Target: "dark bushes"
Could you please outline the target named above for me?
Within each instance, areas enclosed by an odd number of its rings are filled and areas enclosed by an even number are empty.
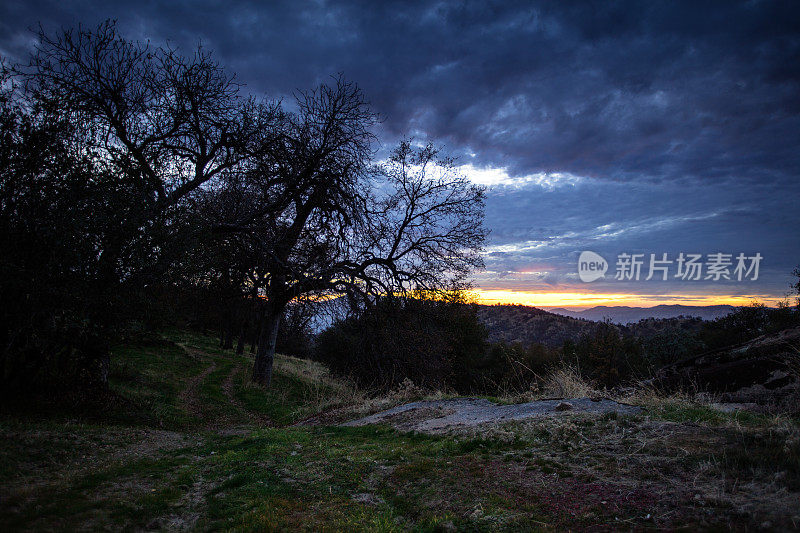
[[[356,381],[365,386],[386,388],[401,382],[406,378],[423,387],[440,388],[452,387],[462,389],[471,381],[473,372],[479,369],[485,348],[486,331],[477,319],[475,307],[460,303],[413,299],[392,298],[380,300],[374,307],[355,316],[338,322],[318,336],[314,357],[330,366],[333,371],[353,377]]]
[[[364,386],[389,388],[407,379],[422,387],[450,390],[464,394],[476,393],[487,394],[528,390],[533,382],[545,375],[560,362],[559,350],[536,344],[526,347],[519,343],[486,343],[487,331],[477,318],[477,307],[460,302],[447,302],[411,299],[382,300],[377,306],[359,315],[336,323],[317,337],[314,357],[330,366],[334,372],[350,376]]]
[[[769,308],[762,304],[757,303],[750,306],[740,308],[728,315],[709,322],[703,325],[700,336],[707,350],[715,349],[743,343],[761,335],[775,333],[784,329],[800,325],[800,308],[789,306],[787,302],[782,304],[777,308]]]
[[[582,376],[587,378],[602,387],[614,387],[632,378],[641,376],[646,373],[649,365],[643,354],[641,343],[638,338],[622,334],[619,328],[611,323],[604,322],[598,324],[592,333],[581,336],[577,342],[565,342],[562,348],[563,358],[567,363],[575,364]]]

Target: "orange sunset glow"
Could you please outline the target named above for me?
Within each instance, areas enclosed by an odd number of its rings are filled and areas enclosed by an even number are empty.
[[[474,293],[478,302],[482,304],[515,304],[539,307],[590,307],[602,305],[648,307],[659,305],[723,305],[744,306],[759,302],[771,306],[777,305],[780,300],[772,295],[753,294],[749,295],[699,295],[695,294],[681,295],[664,295],[597,293],[563,292],[536,292],[490,289],[474,289]]]

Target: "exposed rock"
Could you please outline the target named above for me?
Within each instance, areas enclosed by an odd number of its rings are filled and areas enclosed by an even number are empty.
[[[554,399],[507,405],[499,405],[484,399],[468,398],[456,398],[458,399],[411,402],[343,425],[348,426],[359,426],[371,424],[387,423],[402,431],[417,431],[431,433],[441,433],[456,429],[475,426],[482,424],[499,423],[536,417],[560,414],[566,408],[558,406],[570,405],[567,409],[571,412],[577,412],[634,414],[640,412],[641,408],[605,399],[577,398],[566,401]]]
[[[555,410],[558,411],[565,411],[572,410],[574,407],[571,403],[567,402],[560,402],[560,403],[556,405]]]
[[[762,411],[800,412],[800,327],[794,327],[775,334],[762,336],[743,344],[710,352],[669,365],[659,370],[654,381],[659,386],[668,390],[688,390],[712,393],[725,403],[754,404]]]

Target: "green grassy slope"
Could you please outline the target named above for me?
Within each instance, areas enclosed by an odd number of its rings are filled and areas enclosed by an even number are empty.
[[[576,416],[535,420],[454,436],[405,435],[385,427],[344,428],[330,425],[292,426],[294,422],[333,411],[340,419],[398,399],[369,399],[316,364],[284,356],[276,359],[274,387],[268,392],[248,384],[251,359],[219,350],[212,338],[174,331],[146,341],[115,348],[111,384],[122,400],[103,417],[89,420],[4,418],[0,425],[0,531],[33,530],[113,529],[374,531],[521,530],[542,531],[597,527],[628,530],[658,527],[750,527],[769,522],[772,527],[791,527],[800,484],[800,447],[797,426],[790,421],[734,418],[697,406],[648,400],[648,414],[629,418]]]
[[[276,356],[273,387],[267,391],[250,383],[251,358],[220,349],[215,339],[179,331],[170,331],[160,337],[116,347],[113,351],[110,379],[112,390],[125,399],[108,417],[120,422],[174,429],[195,429],[207,426],[221,427],[239,424],[263,426],[285,426],[324,410],[362,398],[359,392],[344,382],[331,378],[324,367],[314,362],[281,355]]]

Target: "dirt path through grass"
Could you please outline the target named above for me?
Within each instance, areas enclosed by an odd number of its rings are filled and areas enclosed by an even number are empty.
[[[263,413],[256,413],[250,410],[236,398],[234,381],[239,373],[241,368],[240,366],[234,365],[223,382],[221,387],[223,393],[231,405],[241,412],[247,418],[250,423],[260,426],[265,426],[270,427],[275,425],[270,417]]]
[[[188,414],[198,418],[203,418],[203,414],[202,403],[199,397],[198,392],[199,386],[210,374],[216,370],[216,362],[212,361],[210,365],[206,367],[203,371],[189,379],[185,387],[181,392],[179,396],[181,404]]]
[[[177,345],[191,358],[198,361],[208,361],[212,363],[198,374],[189,379],[180,395],[181,404],[190,415],[200,418],[206,418],[206,423],[212,428],[223,434],[232,432],[239,433],[247,426],[270,427],[275,425],[273,420],[266,414],[252,410],[237,397],[236,381],[248,368],[247,359],[236,355],[229,354],[219,355],[179,341]],[[204,383],[210,380],[213,386],[222,394],[220,400],[224,397],[224,403],[227,407],[220,412],[219,405],[203,405],[209,400],[207,391],[203,391]]]
[[[39,501],[39,507],[34,508],[31,517],[34,523],[41,511],[41,502],[58,501],[59,496],[72,492],[72,497],[99,503],[104,496],[101,492],[77,490],[75,488],[102,483],[108,493],[132,493],[132,480],[136,479],[137,487],[145,482],[133,475],[116,475],[115,472],[124,471],[132,464],[153,464],[177,450],[197,444],[197,437],[173,431],[147,428],[95,427],[68,424],[62,427],[32,430],[25,427],[0,429],[0,439],[4,444],[3,456],[5,460],[20,461],[15,475],[5,476],[0,484],[0,508],[18,510]],[[34,451],[42,448],[45,442],[50,453],[43,456]],[[47,503],[48,511],[57,514],[56,506]]]

